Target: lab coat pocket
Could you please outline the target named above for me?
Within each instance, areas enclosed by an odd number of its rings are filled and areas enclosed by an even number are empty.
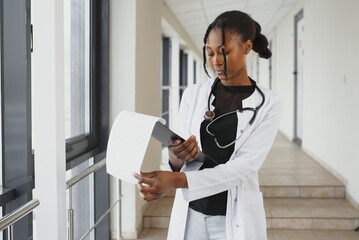
[[[243,206],[239,206],[239,212],[238,214],[243,221],[243,229],[246,240],[267,240],[266,231],[266,220],[262,193],[258,191],[241,191],[243,192],[238,194],[243,196],[238,196],[242,201]]]

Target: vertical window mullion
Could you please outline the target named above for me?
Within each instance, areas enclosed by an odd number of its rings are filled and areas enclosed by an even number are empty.
[[[1,33],[1,94],[2,100],[1,104],[2,162],[2,184],[3,188],[12,189],[14,193],[10,202],[2,202],[2,208],[4,215],[20,207],[32,199],[32,190],[34,186],[33,166],[31,134],[31,55],[31,42],[30,1],[26,0],[20,0],[16,1],[8,0],[0,1]],[[14,239],[28,239],[32,238],[32,213],[25,217],[14,224]]]

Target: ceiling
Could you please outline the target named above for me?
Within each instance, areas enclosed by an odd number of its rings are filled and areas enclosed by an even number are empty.
[[[198,48],[201,49],[203,45],[203,36],[208,25],[221,13],[228,10],[239,10],[247,13],[261,25],[263,34],[265,34],[269,32],[281,21],[297,2],[299,0],[163,0],[174,14],[193,41]]]

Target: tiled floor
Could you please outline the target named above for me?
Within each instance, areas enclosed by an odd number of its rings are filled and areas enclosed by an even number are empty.
[[[283,135],[279,134],[270,152],[259,173],[259,177],[261,188],[265,198],[265,205],[267,218],[268,232],[268,240],[359,240],[359,232],[355,232],[354,229],[359,226],[359,211],[353,208],[345,199],[345,187],[342,183],[313,160],[295,144],[287,140]],[[144,229],[139,238],[145,240],[159,240],[166,239],[168,224],[173,198],[164,198],[150,205],[147,210],[144,217]]]
[[[268,230],[268,240],[359,240],[359,232],[347,231],[319,231],[297,230]],[[167,229],[144,229],[141,234],[139,239],[144,240],[166,240],[167,234]]]

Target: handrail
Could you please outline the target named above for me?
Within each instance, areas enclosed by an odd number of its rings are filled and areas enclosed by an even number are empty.
[[[74,185],[89,175],[95,172],[100,169],[104,166],[106,165],[106,159],[104,159],[99,162],[89,167],[85,170],[77,175],[66,182],[66,187],[69,191],[68,197],[69,201],[69,205],[67,210],[68,214],[68,238],[69,240],[73,240],[74,238],[74,210],[72,207],[72,189]],[[119,196],[119,197],[115,203],[105,212],[89,230],[83,235],[81,239],[84,239],[90,232],[94,230],[97,226],[110,212],[118,203],[120,206],[121,198],[123,196]]]
[[[15,223],[19,220],[21,219],[32,211],[33,211],[33,209],[37,207],[40,203],[38,199],[34,199],[30,201],[17,209],[6,215],[0,219],[0,231],[2,231]]]
[[[90,232],[95,229],[98,225],[110,212],[117,204],[118,203],[121,201],[122,196],[119,196],[119,197],[106,212],[102,215],[92,227],[79,239],[81,240],[85,239]]]
[[[101,168],[106,165],[106,159],[104,159],[99,162],[95,164],[90,167],[89,167],[84,171],[72,178],[66,182],[66,188],[68,189],[74,185],[78,182],[92,173],[95,172]]]

